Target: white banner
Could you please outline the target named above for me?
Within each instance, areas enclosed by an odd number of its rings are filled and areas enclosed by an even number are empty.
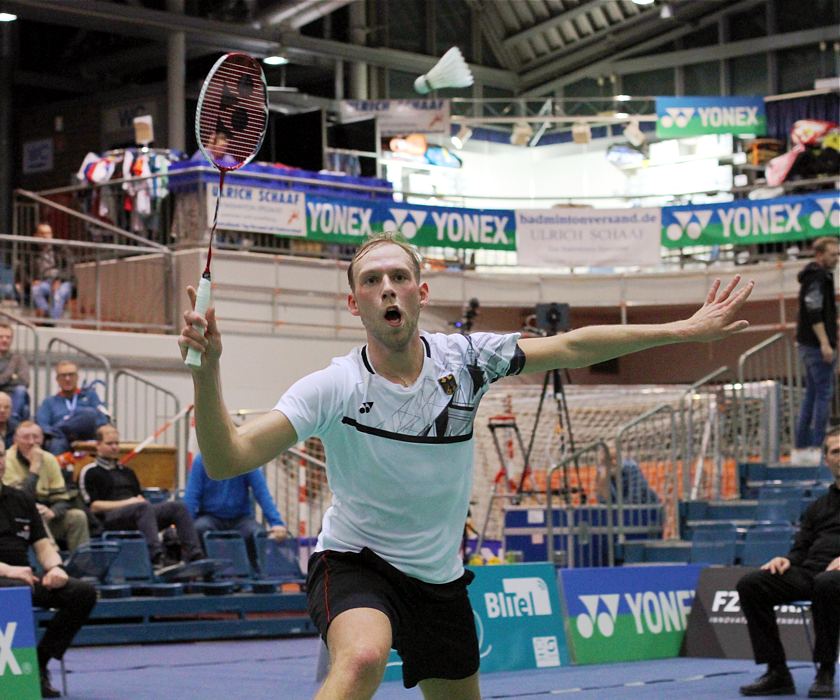
[[[516,210],[517,257],[519,265],[540,267],[555,266],[577,267],[584,266],[649,266],[658,264],[660,260],[661,230],[661,208],[605,209],[558,208],[547,210]]]
[[[302,192],[225,184],[218,215],[218,229],[248,232],[259,232],[285,236],[306,237],[305,196]],[[207,227],[212,225],[219,189],[217,184],[206,184]]]
[[[344,123],[377,116],[380,136],[404,135],[411,133],[440,133],[449,134],[450,104],[446,99],[409,99],[407,100],[342,100],[340,107],[341,118]]]

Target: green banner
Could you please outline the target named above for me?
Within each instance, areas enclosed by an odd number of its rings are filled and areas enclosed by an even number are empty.
[[[740,200],[733,202],[662,208],[662,245],[669,248],[679,248],[687,246],[733,244],[742,245],[803,240],[821,236],[840,236],[840,199],[836,190],[817,194],[785,197],[766,200]]]
[[[707,134],[741,134],[764,135],[766,131],[766,117],[764,99],[760,97],[656,97],[657,120],[656,125],[656,135],[660,138],[681,138]]]

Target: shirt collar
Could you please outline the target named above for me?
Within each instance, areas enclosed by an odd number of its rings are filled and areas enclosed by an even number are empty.
[[[97,455],[96,460],[96,464],[108,470],[113,470],[121,466],[120,465],[117,460],[111,460]]]

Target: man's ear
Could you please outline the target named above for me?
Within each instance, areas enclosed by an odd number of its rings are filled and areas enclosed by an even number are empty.
[[[420,304],[421,308],[426,306],[429,302],[429,287],[426,282],[422,282],[419,286],[420,298]]]
[[[347,307],[352,316],[356,316],[360,315],[357,303],[354,294],[350,292],[347,297]]]

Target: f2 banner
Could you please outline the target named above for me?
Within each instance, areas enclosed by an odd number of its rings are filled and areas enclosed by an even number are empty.
[[[701,566],[695,565],[613,568],[561,569],[558,574],[562,596],[565,604],[571,649],[574,662],[580,664],[676,657],[679,653]]]
[[[766,133],[766,117],[764,99],[760,97],[656,97],[657,120],[656,125],[656,135],[660,138],[680,138],[700,135],[725,133],[763,135]]]
[[[516,210],[517,260],[519,265],[542,267],[555,266],[656,266],[660,261],[661,220],[659,208],[608,209],[555,208],[538,210]]]
[[[746,245],[760,243],[794,241],[829,235],[840,236],[840,200],[836,191],[819,194],[784,197],[766,200],[740,200],[732,202],[664,208],[662,214],[662,245],[669,248],[679,248],[685,246],[727,244]]]
[[[569,660],[556,584],[554,567],[547,563],[469,567],[476,575],[468,590],[474,614],[479,645],[481,673],[489,672],[568,666]],[[385,672],[385,680],[401,679],[402,661],[393,650]]]
[[[31,590],[27,587],[19,588],[0,588],[0,698],[14,698],[18,700],[40,700],[41,696],[37,655],[31,601]]]
[[[415,205],[384,201],[326,198],[306,195],[308,239],[335,243],[360,244],[366,237],[382,232],[399,233],[413,245],[514,251],[516,247],[514,211],[508,210],[473,209]]]

